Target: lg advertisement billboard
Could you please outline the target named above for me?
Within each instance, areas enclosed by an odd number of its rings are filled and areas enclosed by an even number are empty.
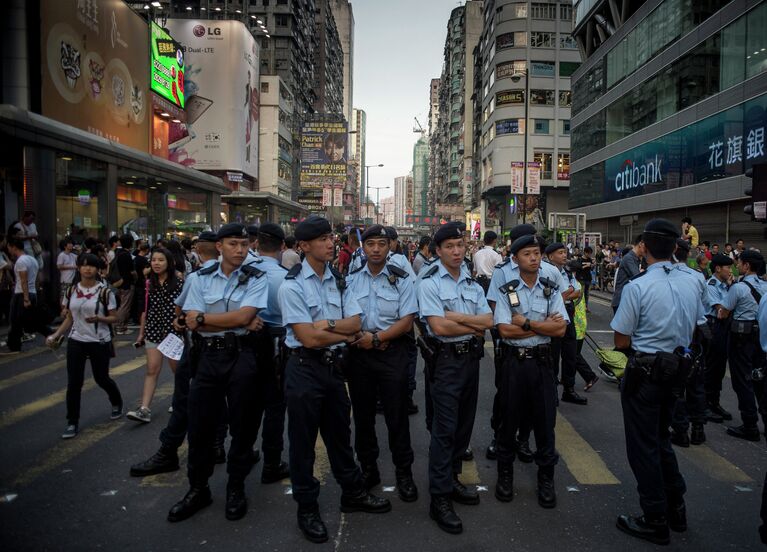
[[[148,81],[149,77],[149,41],[147,24],[121,0],[90,0],[86,2],[63,0],[41,2],[42,115],[145,152],[149,151]]]
[[[258,177],[259,79],[259,52],[257,44],[245,25],[236,21],[190,20],[177,20],[169,19],[166,26],[172,37],[182,45],[184,69],[184,91],[188,123],[171,125],[169,160],[200,170],[216,170],[239,171],[254,178]]]

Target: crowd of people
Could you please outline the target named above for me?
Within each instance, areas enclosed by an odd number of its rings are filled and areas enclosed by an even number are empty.
[[[615,346],[629,357],[621,388],[629,463],[637,479],[642,516],[619,516],[617,527],[630,535],[662,544],[669,542],[669,530],[685,531],[684,483],[671,447],[705,442],[704,424],[733,418],[718,402],[728,361],[743,423],[727,429],[731,436],[759,441],[758,417],[762,411],[764,352],[767,347],[767,286],[764,257],[738,241],[730,254],[710,251],[709,280],[687,264],[692,251],[708,259],[689,220],[679,229],[663,219],[652,220],[628,248],[614,241],[594,249],[544,241],[528,223],[513,227],[506,247],[491,230],[478,245],[465,240],[463,223],[449,223],[417,241],[399,239],[395,228],[376,225],[335,238],[326,219],[314,215],[299,223],[292,237],[275,224],[226,224],[217,232],[203,232],[194,240],[160,240],[151,247],[127,235],[77,244],[63,239],[57,259],[63,322],[54,330],[27,328],[47,334],[47,345],[58,348],[67,337],[67,424],[61,438],[74,439],[79,432],[80,396],[87,361],[110,402],[112,420],[124,415],[123,398],[108,369],[115,352],[114,336],[137,331],[134,346],[146,350],[147,366],[142,394],[127,417],[142,423],[150,423],[152,399],[164,360],[174,372],[175,387],[170,419],[160,435],[161,446],[153,456],[130,467],[133,477],[179,470],[178,447],[189,438],[189,491],[168,513],[169,522],[183,521],[213,502],[208,482],[216,463],[227,463],[225,518],[236,521],[247,513],[245,481],[257,458],[253,447],[260,431],[264,458],[261,482],[270,484],[290,476],[300,531],[313,543],[329,539],[318,506],[320,487],[313,475],[315,441],[319,432],[325,442],[334,476],[342,487],[341,508],[344,512],[385,513],[392,503],[369,492],[381,483],[375,412],[383,412],[400,500],[417,501],[409,416],[419,411],[413,400],[418,352],[423,358],[426,427],[429,431],[429,515],[444,532],[460,533],[464,526],[452,504],[478,505],[481,497],[459,480],[462,461],[474,456],[470,444],[478,399],[479,367],[487,331],[492,338],[496,387],[490,424],[494,435],[484,454],[497,462],[496,500],[507,503],[514,498],[514,461],[537,463],[537,501],[542,508],[556,508],[555,414],[560,401],[585,406],[589,401],[574,388],[579,373],[587,393],[600,379],[581,353],[586,331],[590,287],[601,287],[600,266],[615,264],[612,277]],[[8,348],[18,352],[25,328],[17,311],[35,308],[39,261],[21,237],[8,236],[2,252],[14,275]],[[161,353],[163,344],[176,339],[184,344],[180,358]],[[283,462],[283,435],[287,420],[290,462]],[[37,235],[26,215],[25,234]],[[736,282],[731,267],[736,266],[743,278]]]

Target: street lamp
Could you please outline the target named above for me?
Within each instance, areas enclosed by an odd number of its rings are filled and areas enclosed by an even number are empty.
[[[369,183],[369,168],[382,167],[385,165],[383,164],[372,165],[365,165],[365,183],[361,186],[360,201],[360,211],[362,210],[362,206],[365,201],[365,184]],[[371,187],[368,184],[368,189]]]
[[[389,189],[390,187],[391,186],[386,186],[372,187],[368,186],[368,189],[375,189],[376,191],[376,224],[378,224],[378,217],[380,208],[379,203],[380,190],[383,189]],[[378,165],[381,166],[383,165]]]
[[[528,119],[530,95],[529,78],[529,70],[526,63],[525,69],[512,74],[511,78],[514,83],[518,83],[521,78],[525,76],[525,95],[524,102],[525,106],[524,125],[524,152],[523,175],[523,188],[522,215],[521,223],[525,223],[527,190],[528,168]]]

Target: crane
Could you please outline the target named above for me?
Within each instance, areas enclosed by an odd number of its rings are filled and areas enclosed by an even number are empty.
[[[413,132],[416,133],[420,133],[422,137],[424,137],[426,133],[425,129],[422,126],[418,120],[417,117],[414,117],[415,124],[418,125],[413,127]]]

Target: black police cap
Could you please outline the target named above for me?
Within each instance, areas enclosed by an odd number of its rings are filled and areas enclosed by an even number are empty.
[[[763,263],[765,262],[764,258],[761,253],[752,249],[743,251],[740,255],[740,260],[743,262],[747,262],[751,264],[759,263]]]
[[[248,234],[246,230],[245,226],[239,223],[228,223],[220,228],[216,235],[216,241],[219,241],[225,238],[233,237],[238,238],[248,238]]]
[[[388,235],[389,239],[393,240],[397,240],[398,238],[398,234],[396,230],[393,226],[386,226],[387,227],[384,227],[385,231]]]
[[[509,236],[512,241],[513,241],[523,236],[536,234],[537,230],[532,224],[519,224],[511,229]]]
[[[385,238],[392,239],[390,234],[387,230],[387,228],[379,224],[376,224],[369,227],[362,233],[361,238],[361,242],[364,243],[367,239],[374,238]]]
[[[204,231],[199,234],[198,238],[198,242],[210,242],[215,243],[217,240],[217,234],[211,231]]]
[[[651,234],[663,237],[676,239],[680,237],[680,233],[677,227],[668,220],[660,218],[649,220],[644,229],[643,234]]]
[[[264,235],[284,242],[285,236],[284,230],[278,225],[274,223],[268,222],[258,227],[257,233],[260,235]]]
[[[295,232],[295,238],[299,241],[309,241],[320,237],[326,234],[333,233],[329,221],[322,217],[317,215],[311,215],[297,225]]]
[[[719,253],[713,255],[710,264],[712,270],[717,266],[729,266],[734,264],[734,262],[729,256]]]
[[[512,244],[510,248],[512,255],[516,255],[520,250],[531,246],[535,246],[540,247],[540,243],[535,235],[528,234],[517,238]]]
[[[554,242],[546,247],[545,250],[545,254],[548,255],[552,253],[561,249],[565,249],[565,245],[560,242]]]
[[[254,224],[255,225],[248,225],[246,229],[249,236],[256,237],[259,232],[259,226]]]
[[[448,239],[454,239],[463,238],[464,234],[463,228],[463,224],[458,225],[454,222],[451,222],[444,224],[435,232],[433,241],[439,246],[444,241]]]
[[[686,251],[689,252],[691,247],[689,242],[688,241],[681,238],[677,238],[676,241],[676,245],[677,247]]]

